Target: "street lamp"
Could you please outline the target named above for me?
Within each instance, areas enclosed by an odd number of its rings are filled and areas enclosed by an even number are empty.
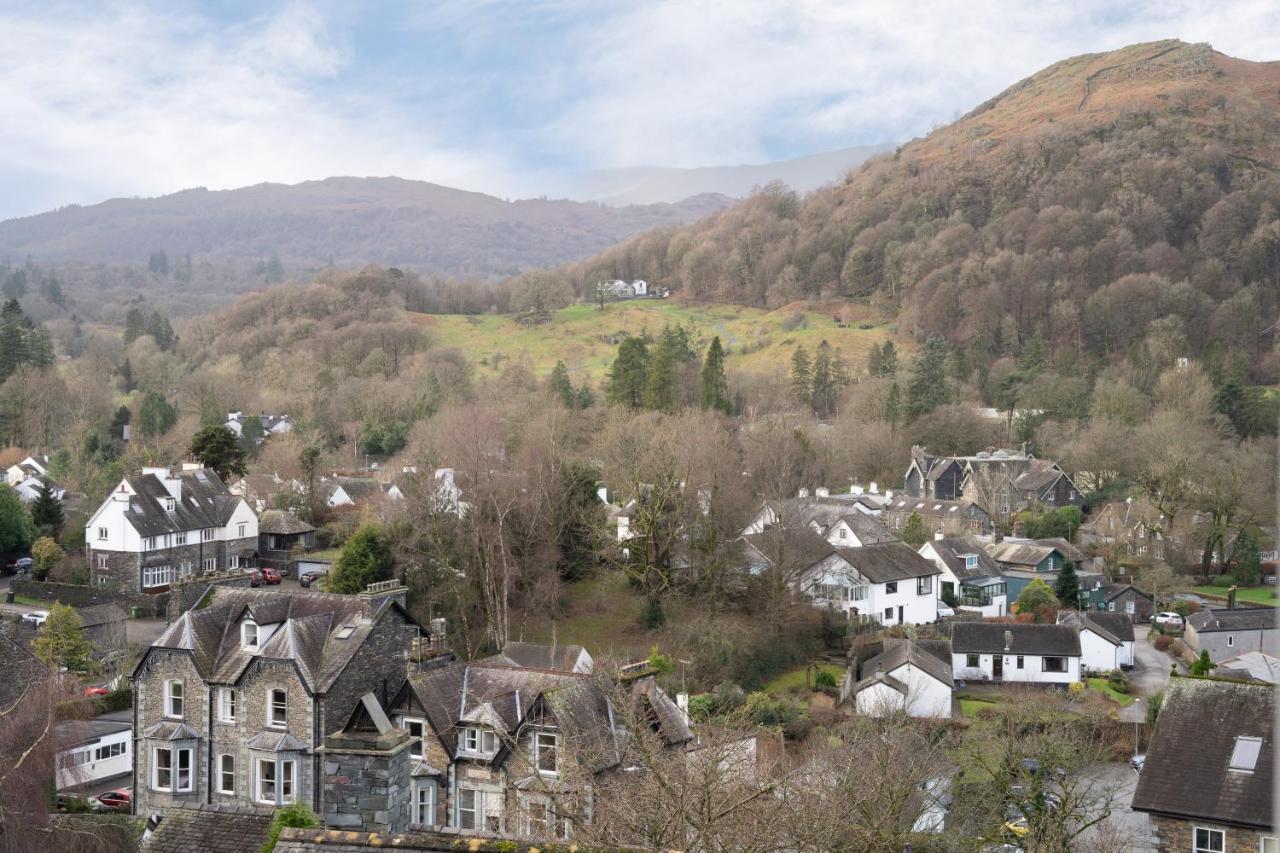
[[[1139,753],[1139,744],[1140,736],[1141,714],[1139,713],[1135,718],[1134,722],[1135,726],[1134,745],[1133,755],[1136,757]],[[1141,698],[1137,698],[1134,703],[1134,707],[1140,710],[1142,702]]]

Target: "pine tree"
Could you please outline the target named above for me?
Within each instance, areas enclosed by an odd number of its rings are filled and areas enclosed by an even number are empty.
[[[284,281],[285,277],[285,271],[282,263],[278,255],[274,251],[264,268],[264,278],[269,283],[279,283]]]
[[[928,541],[928,533],[920,516],[914,510],[903,524],[900,534],[901,541],[914,549],[918,549]]]
[[[552,396],[560,400],[565,407],[571,409],[575,407],[576,398],[567,367],[561,359],[556,364],[548,380],[548,390]]]
[[[351,594],[362,592],[369,584],[390,579],[393,575],[394,563],[390,542],[376,525],[369,524],[362,527],[346,542],[325,584],[325,589],[329,592]]]
[[[138,420],[138,430],[141,435],[149,437],[155,437],[164,434],[176,423],[177,417],[176,409],[166,401],[163,395],[155,391],[148,391],[144,397],[139,407]]]
[[[131,363],[127,357],[116,372],[121,377],[122,385],[122,391],[126,394],[131,393],[136,387],[133,377]]]
[[[869,376],[874,378],[882,375],[883,371],[883,364],[882,351],[879,344],[873,344],[868,353],[867,366],[867,371]]]
[[[727,414],[731,413],[732,405],[729,397],[727,380],[724,363],[724,354],[720,339],[717,335],[712,341],[707,351],[701,377],[701,405],[703,409],[716,409]]]
[[[1242,585],[1250,586],[1258,584],[1261,572],[1261,557],[1257,542],[1251,533],[1246,529],[1239,533],[1233,548],[1231,561],[1233,574],[1237,582]]]
[[[126,345],[131,344],[132,342],[146,333],[146,318],[141,309],[134,307],[129,310],[126,315],[124,335],[123,338]]]
[[[818,417],[825,418],[831,417],[835,413],[838,390],[831,348],[827,341],[823,339],[818,348],[813,362],[811,374],[810,400],[813,411]]]
[[[908,422],[916,420],[949,400],[949,392],[946,376],[947,346],[942,338],[933,337],[927,341],[913,363],[911,379],[907,389],[906,418]]]
[[[1078,609],[1080,602],[1080,588],[1078,576],[1073,562],[1065,561],[1054,587],[1054,593],[1063,606],[1073,609]]]
[[[24,552],[29,549],[35,538],[35,529],[28,513],[17,492],[5,483],[0,482],[0,553]]]
[[[887,397],[884,414],[884,419],[890,424],[894,426],[898,425],[900,414],[900,391],[898,382],[894,381],[891,386]]]
[[[649,355],[646,343],[642,337],[629,336],[622,341],[619,347],[617,356],[610,368],[606,388],[606,398],[610,404],[627,406],[636,409],[643,407],[647,380]]]
[[[809,357],[802,345],[793,352],[790,378],[793,393],[799,401],[808,404],[810,400],[811,376],[812,369]]]
[[[55,537],[59,534],[65,521],[65,517],[61,503],[55,496],[51,485],[46,479],[42,484],[37,496],[30,506],[30,511],[32,523],[44,536]]]
[[[169,351],[175,346],[176,339],[169,320],[158,312],[154,312],[147,324],[146,333],[152,336],[161,351]]]
[[[238,442],[236,435],[223,424],[203,427],[194,435],[188,452],[198,459],[203,466],[210,468],[224,481],[232,474],[243,476],[247,472],[245,455]]]
[[[881,356],[881,376],[893,378],[896,375],[898,366],[896,349],[892,341],[886,341],[883,346]]]
[[[677,406],[678,396],[676,362],[677,354],[674,347],[666,340],[662,340],[655,349],[652,359],[648,367],[643,402],[645,408],[656,411],[674,412]]]
[[[1189,668],[1190,674],[1196,676],[1207,676],[1216,666],[1211,659],[1208,650],[1202,650],[1197,660],[1193,662]]]

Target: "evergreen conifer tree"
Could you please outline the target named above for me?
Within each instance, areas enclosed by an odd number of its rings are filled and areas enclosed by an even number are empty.
[[[619,347],[617,356],[610,368],[606,388],[606,397],[609,403],[624,405],[634,409],[641,408],[644,404],[649,358],[648,348],[643,337],[629,336],[622,341]]]
[[[31,506],[30,511],[32,523],[42,535],[56,538],[60,532],[65,521],[65,517],[61,502],[55,497],[51,484],[45,480]]]
[[[806,404],[810,402],[811,363],[807,352],[802,345],[793,352],[790,378],[793,392],[797,399]]]
[[[656,347],[648,368],[643,403],[645,408],[656,411],[674,412],[677,406],[678,395],[676,361],[677,355],[675,347],[666,340],[662,340]]]
[[[727,380],[724,363],[724,354],[720,339],[717,335],[708,347],[701,376],[701,405],[703,409],[714,409],[731,414],[732,406],[729,396]]]
[[[548,380],[548,389],[552,396],[560,400],[565,407],[571,409],[575,407],[576,401],[568,370],[563,360],[559,360],[556,364]]]
[[[911,378],[907,388],[906,419],[910,423],[948,401],[949,393],[946,376],[947,346],[942,338],[934,337],[927,340],[913,364]]]
[[[1072,609],[1078,609],[1080,604],[1080,589],[1078,576],[1076,572],[1074,563],[1070,561],[1065,561],[1054,587],[1055,594],[1063,606]]]

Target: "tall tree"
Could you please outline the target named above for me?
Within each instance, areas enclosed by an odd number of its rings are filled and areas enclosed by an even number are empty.
[[[571,409],[575,408],[576,398],[567,367],[563,360],[558,360],[548,379],[548,389],[552,396],[563,404],[565,408]]]
[[[124,343],[127,345],[146,333],[146,327],[147,323],[145,315],[139,307],[133,307],[127,312],[125,320]]]
[[[147,437],[156,437],[164,434],[176,423],[177,415],[176,409],[166,401],[163,395],[155,391],[147,391],[139,407],[137,428],[140,434]]]
[[[934,337],[927,340],[913,364],[911,378],[907,388],[906,417],[908,422],[916,420],[949,400],[950,395],[946,379],[947,347],[943,338]]]
[[[610,368],[606,388],[606,398],[610,404],[623,405],[636,409],[643,408],[647,379],[649,355],[647,345],[643,337],[629,336],[620,343],[617,356]]]
[[[0,483],[0,553],[24,552],[29,549],[35,537],[35,529],[30,517],[17,492],[6,484]]]
[[[1060,571],[1054,587],[1054,593],[1063,606],[1072,609],[1078,609],[1080,604],[1080,597],[1081,591],[1079,581],[1074,562],[1067,560]]]
[[[655,348],[650,362],[646,379],[644,398],[644,407],[654,411],[674,412],[677,407],[679,396],[677,365],[678,352],[665,338]]]
[[[732,409],[724,363],[724,354],[720,339],[717,335],[708,347],[701,376],[701,405],[703,409],[715,409],[730,414]]]
[[[929,536],[922,519],[914,510],[905,521],[901,530],[900,537],[904,543],[916,549],[924,545],[928,540]]]
[[[597,493],[598,473],[591,465],[580,461],[567,464],[560,473],[560,488],[563,517],[559,520],[557,541],[558,551],[557,570],[561,578],[567,581],[576,581],[588,576],[599,563],[604,542],[601,532],[604,526],[604,508]]]
[[[1258,583],[1261,572],[1261,558],[1257,542],[1249,530],[1242,530],[1238,535],[1232,551],[1231,564],[1231,571],[1238,584],[1252,586]]]
[[[247,471],[246,458],[235,433],[224,425],[212,425],[200,429],[193,438],[188,452],[202,463],[201,464],[215,471],[224,481],[233,474],[243,476]]]
[[[885,341],[881,351],[881,376],[892,378],[896,375],[898,366],[896,349],[893,341]]]
[[[31,520],[35,527],[45,536],[56,537],[60,532],[65,521],[65,517],[61,502],[55,496],[51,485],[46,478],[42,484],[36,498],[31,504]]]
[[[873,378],[881,376],[883,371],[883,360],[881,346],[877,343],[873,343],[868,353],[867,366],[868,375]]]
[[[49,615],[32,643],[32,652],[45,664],[54,668],[65,667],[72,672],[82,672],[93,668],[93,649],[83,631],[83,620],[71,606],[55,602],[49,607]]]
[[[798,346],[792,355],[790,378],[792,391],[797,400],[809,405],[811,398],[811,389],[812,367],[807,351],[802,346]]]
[[[1047,606],[1055,609],[1061,606],[1059,601],[1054,592],[1043,579],[1034,578],[1023,589],[1016,600],[1015,605],[1019,614],[1038,614],[1041,608]]]
[[[376,525],[364,525],[344,545],[332,571],[325,582],[325,589],[330,592],[351,594],[363,591],[369,584],[391,579],[393,575],[394,565],[391,547],[388,539]]]
[[[823,339],[818,347],[813,361],[810,382],[811,382],[809,399],[814,413],[820,418],[829,418],[835,414],[839,385],[838,369],[829,343]]]

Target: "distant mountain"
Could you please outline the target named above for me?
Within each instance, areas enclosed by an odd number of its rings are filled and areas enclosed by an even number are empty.
[[[778,162],[730,166],[689,168],[640,167],[589,172],[575,183],[569,194],[573,197],[600,201],[612,205],[668,203],[705,193],[744,198],[755,188],[776,180],[784,183],[797,192],[806,192],[842,179],[846,173],[876,154],[891,150],[894,146],[887,144],[847,148]]]
[[[484,277],[510,274],[527,267],[553,265],[584,257],[653,227],[685,224],[728,206],[729,198],[704,194],[673,204],[610,206],[572,201],[539,199],[508,202],[489,195],[393,177],[336,177],[292,185],[267,183],[226,191],[193,189],[155,198],[114,199],[89,206],[71,206],[42,214],[0,222],[0,259],[145,265],[151,254],[162,250],[170,257],[222,263],[258,262],[276,255],[289,270],[329,265],[390,264],[443,275]]]

